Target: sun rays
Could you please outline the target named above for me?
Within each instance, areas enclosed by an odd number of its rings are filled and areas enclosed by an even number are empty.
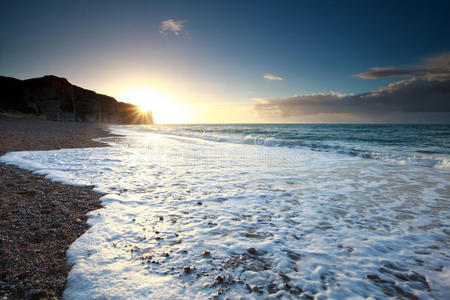
[[[169,95],[161,91],[145,86],[141,87],[136,87],[128,89],[121,93],[118,98],[122,101],[137,105],[141,109],[135,114],[143,116],[150,111],[153,113],[153,117],[156,123],[183,123],[188,121],[188,111],[184,107],[180,105]]]

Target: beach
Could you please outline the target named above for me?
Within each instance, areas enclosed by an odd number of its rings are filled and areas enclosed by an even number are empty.
[[[88,227],[86,223],[86,212],[101,208],[99,198],[103,195],[93,192],[91,187],[76,187],[53,182],[41,176],[14,166],[0,163],[0,276],[0,297],[8,299],[31,298],[61,298],[70,267],[66,262],[66,250]],[[95,124],[45,121],[40,119],[0,117],[0,156],[11,151],[51,150],[65,148],[104,147],[105,144],[92,141],[92,139],[109,135],[101,124]]]
[[[2,1],[0,64],[0,299],[227,300],[288,300],[365,299],[450,300],[450,38],[450,1],[331,1],[6,1]]]
[[[315,125],[293,124],[151,125],[108,125],[106,134],[101,125],[45,122],[14,121],[3,127],[10,137],[19,136],[20,127],[25,124],[44,139],[53,141],[65,149],[41,151],[8,152],[0,160],[33,172],[7,168],[24,175],[8,175],[2,198],[7,200],[13,197],[32,198],[35,204],[26,202],[4,211],[19,221],[8,221],[8,227],[29,239],[28,247],[15,240],[4,250],[11,251],[10,284],[26,286],[21,292],[30,295],[76,299],[116,298],[121,299],[276,299],[369,298],[444,299],[450,284],[448,249],[449,208],[448,125]],[[58,243],[63,238],[67,246],[60,248],[58,265],[52,256],[33,252],[30,260],[20,268],[11,266],[14,260],[22,261],[19,252],[34,248],[35,244]],[[70,144],[76,148],[65,147],[65,140],[72,142],[79,136],[82,142],[95,138],[105,143]],[[66,272],[57,279],[44,266],[61,266]],[[60,286],[55,292],[32,286],[37,281]],[[34,215],[35,226],[19,227],[25,216]],[[66,238],[74,228],[87,229],[86,218],[89,226],[88,230]],[[38,279],[24,279],[31,268]],[[58,186],[63,190],[57,194],[51,189]],[[23,186],[24,181],[31,182],[34,186]],[[61,220],[60,225],[53,223],[53,219]],[[45,280],[38,277],[50,273]]]

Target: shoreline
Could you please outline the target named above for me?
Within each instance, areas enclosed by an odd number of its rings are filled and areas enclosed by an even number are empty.
[[[22,166],[69,184],[91,184],[109,195],[103,199],[106,208],[89,213],[89,224],[96,224],[70,246],[70,263],[77,262],[71,270],[65,263],[66,248],[59,252],[60,260],[53,259],[55,270],[44,271],[58,273],[59,292],[72,299],[94,298],[104,295],[121,298],[221,298],[257,297],[340,298],[353,296],[382,298],[389,297],[411,298],[430,297],[443,298],[447,290],[448,260],[446,254],[447,247],[442,244],[448,212],[445,208],[448,192],[449,174],[427,168],[414,168],[355,157],[298,149],[288,150],[284,148],[205,141],[183,137],[184,130],[174,135],[144,134],[142,128],[131,126],[117,131],[125,136],[124,147],[118,147],[51,152],[14,152],[3,161],[20,162]],[[26,256],[35,242],[45,244],[48,240],[67,239],[66,232],[85,222],[87,207],[85,196],[64,202],[66,194],[47,203],[48,187],[42,177],[34,190],[21,189],[22,183],[31,180],[26,176],[11,186],[7,181],[8,192],[37,200],[13,208],[12,215],[20,213],[26,217],[36,210],[46,218],[71,218],[61,222],[68,227],[56,227],[51,223],[42,229],[16,222],[11,230],[20,228],[32,243],[10,251]],[[61,296],[49,290],[30,289],[33,282],[19,281],[28,298],[56,298]],[[42,256],[36,255],[35,260],[29,259],[24,272],[14,273],[18,281],[23,278]],[[50,133],[56,123],[45,123],[39,133]],[[85,127],[69,131],[72,138],[89,131]],[[394,131],[403,133],[403,142],[419,133],[407,135],[404,130]],[[82,206],[64,214],[69,204]],[[59,124],[66,132],[75,124]],[[63,185],[71,196],[75,193],[72,187]],[[64,290],[65,274],[69,273],[69,283]],[[265,132],[284,133],[269,127]],[[247,135],[248,129],[240,128],[241,136]],[[430,135],[440,137],[433,127]],[[360,136],[361,141],[375,132]],[[47,280],[53,284],[55,279],[50,275]],[[52,264],[42,262],[41,269]],[[328,130],[322,136],[332,136]]]
[[[67,276],[71,268],[67,263],[66,253],[70,245],[89,228],[86,213],[102,207],[99,199],[103,194],[93,192],[92,187],[77,187],[54,182],[42,176],[12,165],[0,164],[0,299],[61,299],[66,284]],[[103,143],[93,141],[94,138],[114,136],[107,131],[107,125],[94,123],[56,122],[37,119],[0,117],[0,156],[12,151],[27,151],[54,150],[69,148],[108,147]]]

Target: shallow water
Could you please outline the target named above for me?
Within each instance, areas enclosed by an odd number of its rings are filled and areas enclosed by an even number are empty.
[[[247,124],[243,125],[233,124],[231,125],[158,125],[135,128],[137,130],[181,136],[193,137],[212,141],[244,144],[261,145],[272,147],[281,147],[298,148],[324,152],[332,152],[370,159],[380,160],[403,165],[412,165],[442,169],[450,171],[450,125],[376,125],[356,124],[346,125],[330,124],[326,125],[320,124]]]
[[[64,295],[65,299],[92,298],[146,298],[163,299],[220,297],[224,298],[321,298],[370,297],[382,299],[391,296],[414,299],[445,299],[450,288],[449,254],[450,186],[450,173],[444,170],[411,164],[401,164],[331,152],[316,151],[303,147],[271,146],[264,143],[242,144],[227,140],[211,141],[206,134],[194,137],[155,128],[132,126],[115,126],[112,131],[126,135],[122,137],[105,139],[112,147],[9,153],[0,159],[47,175],[52,179],[72,184],[95,185],[97,190],[107,193],[102,199],[105,208],[90,213],[89,223],[93,226],[70,247],[70,263],[74,263]]]

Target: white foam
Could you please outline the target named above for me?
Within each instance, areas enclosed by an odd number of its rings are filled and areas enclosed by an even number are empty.
[[[265,131],[254,127],[246,127],[242,125],[238,127],[225,125],[221,126],[208,125],[202,126],[197,125],[191,126],[176,126],[150,125],[146,126],[126,125],[114,126],[114,132],[117,134],[127,134],[131,130],[136,134],[144,135],[151,133],[162,134],[176,138],[180,138],[184,137],[191,138],[191,141],[198,139],[215,142],[254,145],[270,147],[285,147],[303,149],[325,152],[332,152],[360,157],[366,159],[371,159],[389,162],[394,164],[423,167],[434,168],[446,171],[450,171],[450,163],[448,154],[425,154],[417,152],[414,147],[381,145],[376,143],[370,144],[364,144],[364,142],[354,140],[353,142],[336,140],[337,136],[329,136],[333,133],[329,133],[322,136],[318,135],[316,140],[301,140],[302,134],[300,131],[297,139],[285,138],[274,138],[271,134],[277,136],[276,129],[273,133],[265,127]],[[443,146],[440,146],[438,151],[442,151]],[[366,150],[359,149],[361,147]]]
[[[448,235],[450,215],[449,202],[450,176],[448,172],[392,164],[331,153],[322,153],[296,149],[222,143],[136,131],[117,126],[116,131],[127,135],[122,140],[108,141],[113,147],[8,153],[0,159],[46,175],[51,179],[72,184],[95,185],[97,190],[108,194],[102,198],[105,208],[89,213],[89,224],[93,226],[69,248],[69,262],[74,263],[64,295],[64,299],[95,298],[137,299],[152,298],[157,299],[208,298],[223,290],[219,298],[296,298],[307,294],[318,298],[384,298],[389,290],[399,295],[398,289],[424,299],[444,298],[450,287]],[[218,276],[231,276],[261,290],[250,294],[244,284],[213,284]],[[368,279],[365,275],[376,275],[386,282],[381,283]],[[424,275],[431,291],[418,279],[414,274]],[[190,275],[183,270],[186,266],[195,268]],[[411,276],[409,281],[400,280],[398,276]],[[205,251],[210,251],[211,257],[201,255]]]

